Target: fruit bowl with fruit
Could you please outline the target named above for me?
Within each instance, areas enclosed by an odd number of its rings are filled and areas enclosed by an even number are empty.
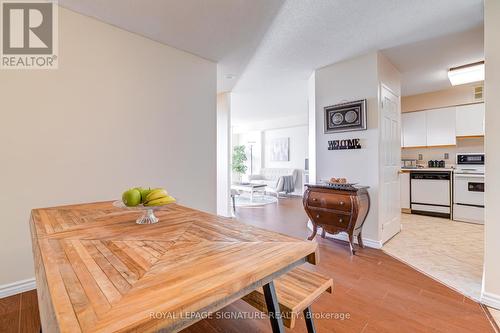
[[[144,214],[136,220],[136,224],[153,224],[158,222],[159,220],[154,214],[154,210],[156,210],[176,202],[176,199],[169,195],[165,189],[161,188],[150,189],[152,188],[147,189],[140,187],[136,187],[123,192],[122,196],[122,200],[115,201],[113,204],[115,207],[139,211],[144,211]]]

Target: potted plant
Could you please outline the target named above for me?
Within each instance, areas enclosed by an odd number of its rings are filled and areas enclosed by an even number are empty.
[[[238,183],[241,183],[242,177],[242,175],[246,173],[247,169],[247,167],[245,164],[246,160],[247,162],[247,157],[245,151],[245,146],[243,145],[238,145],[233,147],[232,164],[232,170],[236,175],[236,179]]]

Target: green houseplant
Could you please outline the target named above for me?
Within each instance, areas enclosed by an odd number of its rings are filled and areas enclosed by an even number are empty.
[[[245,151],[245,146],[243,145],[238,145],[233,147],[232,164],[232,170],[237,176],[237,182],[241,182],[242,175],[246,173],[247,169],[247,167],[245,164],[246,160],[247,162],[247,157]]]

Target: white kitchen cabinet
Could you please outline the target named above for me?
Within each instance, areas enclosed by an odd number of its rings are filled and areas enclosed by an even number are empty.
[[[478,104],[465,105],[456,107],[456,137],[479,136],[484,136],[485,103],[480,103]]]
[[[406,210],[410,209],[410,173],[408,172],[402,172],[404,173],[400,173],[400,196],[401,208],[402,210]]]
[[[433,146],[456,145],[456,112],[455,107],[436,109],[425,111],[426,115],[427,133],[427,146]]]
[[[427,133],[426,116],[426,112],[412,112],[408,113],[402,113],[402,123],[403,147],[418,147],[427,146]]]

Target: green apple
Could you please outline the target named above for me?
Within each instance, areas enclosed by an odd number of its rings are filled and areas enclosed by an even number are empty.
[[[141,192],[138,190],[134,188],[126,191],[122,194],[122,200],[125,205],[131,207],[139,205],[141,202]]]
[[[146,196],[152,191],[151,188],[145,189],[147,188],[140,187],[134,188],[139,191],[141,195],[141,203],[144,203],[146,200]]]

